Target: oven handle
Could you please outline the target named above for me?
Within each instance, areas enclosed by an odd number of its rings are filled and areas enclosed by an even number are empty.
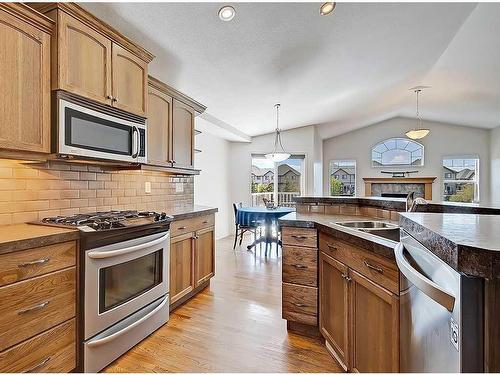
[[[396,262],[401,273],[417,288],[429,297],[452,313],[455,302],[455,297],[440,286],[416,270],[407,260],[404,255],[404,246],[400,241],[395,248],[395,254]]]
[[[87,345],[89,347],[94,347],[102,345],[111,341],[115,339],[129,331],[154,315],[160,311],[164,307],[168,300],[168,297],[165,298],[160,304],[150,312],[144,316],[128,326],[110,335],[98,340],[88,342]]]
[[[152,241],[146,243],[128,247],[116,250],[108,251],[102,251],[96,250],[87,252],[87,256],[92,259],[102,259],[114,257],[133,252],[149,247],[154,246],[168,239],[170,234],[168,231],[166,234],[159,238]]]

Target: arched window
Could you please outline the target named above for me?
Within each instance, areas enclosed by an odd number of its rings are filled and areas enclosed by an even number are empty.
[[[418,142],[405,138],[390,138],[376,144],[372,149],[372,165],[377,167],[392,166],[424,166],[424,146]]]

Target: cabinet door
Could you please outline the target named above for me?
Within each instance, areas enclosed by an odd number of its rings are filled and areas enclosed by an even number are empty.
[[[170,304],[171,304],[183,297],[194,289],[194,237],[193,233],[188,233],[177,237],[173,237],[171,241],[170,254],[170,285],[169,289],[170,293]]]
[[[141,116],[146,116],[147,98],[147,63],[146,63],[131,53],[117,44],[113,43],[112,49],[113,79],[112,84],[113,90],[113,106]]]
[[[3,11],[0,11],[0,43],[1,47],[0,60],[0,148],[28,151],[50,153],[50,35],[47,34]]]
[[[147,136],[147,155],[148,164],[159,165],[170,165],[171,159],[171,142],[172,110],[173,98],[155,88],[150,86],[148,92],[148,113]]]
[[[195,286],[198,286],[215,275],[215,246],[214,227],[196,231],[195,260]]]
[[[106,104],[111,104],[111,61],[112,45],[111,41],[91,28],[74,18],[62,12],[58,12],[58,18],[59,41],[58,50],[58,68],[59,80],[58,84],[59,88],[63,89]]]
[[[325,339],[330,351],[336,357],[338,361],[346,371],[349,367],[349,358],[348,354],[349,340],[349,330],[348,319],[349,315],[348,286],[346,279],[348,272],[348,267],[327,255],[321,252],[320,255],[320,331]]]
[[[379,286],[357,272],[349,270],[351,279],[350,292],[351,307],[350,311],[351,317],[351,358],[352,370],[358,372],[399,372],[399,297]]]
[[[194,109],[175,99],[173,101],[173,125],[172,129],[173,151],[173,159],[174,167],[193,168],[194,150],[194,124],[195,114]]]

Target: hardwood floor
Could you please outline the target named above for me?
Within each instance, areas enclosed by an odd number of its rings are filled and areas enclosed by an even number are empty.
[[[276,258],[276,251],[273,247],[271,258],[265,259],[263,250],[261,255],[246,251],[245,243],[234,251],[231,237],[217,241],[216,258],[216,276],[212,279],[211,286],[171,313],[169,322],[106,368],[105,372],[341,372],[341,368],[335,363],[319,339],[308,338],[287,332],[285,321],[281,319],[281,254]]]

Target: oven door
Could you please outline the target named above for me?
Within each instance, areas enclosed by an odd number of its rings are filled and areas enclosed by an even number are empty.
[[[102,113],[59,98],[58,141],[58,153],[69,155],[138,163],[146,163],[146,152],[145,148],[146,138],[146,127],[142,124],[136,123]]]
[[[85,339],[88,339],[132,314],[168,293],[169,285],[169,272],[170,238],[169,231],[155,234],[105,246],[87,251],[85,255],[84,331]]]

